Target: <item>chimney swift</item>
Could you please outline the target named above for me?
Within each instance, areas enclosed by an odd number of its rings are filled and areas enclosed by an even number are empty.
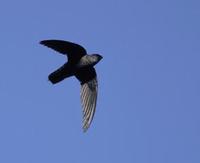
[[[93,119],[95,113],[97,98],[98,88],[98,84],[96,72],[94,66],[103,58],[101,55],[97,54],[88,55],[85,49],[81,46],[77,44],[71,42],[60,40],[44,40],[39,43],[41,44],[48,47],[53,49],[58,52],[67,56],[68,60],[66,63],[55,71],[51,73],[48,77],[52,84],[55,84],[69,77],[74,76],[80,81],[81,87],[81,94],[80,92],[83,114],[83,128],[82,126],[84,133],[88,129]]]

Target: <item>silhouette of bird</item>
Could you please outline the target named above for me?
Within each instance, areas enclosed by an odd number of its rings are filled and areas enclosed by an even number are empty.
[[[93,119],[95,112],[97,100],[98,86],[97,76],[94,67],[103,57],[101,55],[97,54],[88,55],[85,49],[81,46],[77,44],[68,41],[58,40],[44,40],[39,43],[41,44],[48,47],[53,49],[58,52],[67,56],[68,60],[65,64],[49,75],[48,78],[51,82],[53,84],[55,84],[69,77],[74,76],[80,81],[81,87],[81,94],[80,92],[83,114],[83,126],[82,126],[84,133],[88,129]]]

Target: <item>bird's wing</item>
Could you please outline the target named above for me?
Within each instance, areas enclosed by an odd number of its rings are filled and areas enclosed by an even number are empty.
[[[81,100],[83,112],[83,131],[85,132],[89,127],[93,119],[95,113],[97,98],[98,89],[98,85],[97,78],[96,77],[91,80],[81,85]]]
[[[68,61],[71,62],[75,62],[79,61],[81,57],[87,54],[86,50],[81,46],[77,44],[71,42],[60,40],[44,40],[39,43],[50,48],[54,49],[56,51],[68,56]]]
[[[68,64],[70,63],[65,63],[64,65],[59,68],[55,71],[51,73],[48,77],[48,79],[52,82],[50,83],[55,84],[63,80],[68,77],[70,77],[74,75],[74,71],[75,71],[73,67]]]

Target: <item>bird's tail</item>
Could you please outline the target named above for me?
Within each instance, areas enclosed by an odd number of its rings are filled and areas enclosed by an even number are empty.
[[[66,78],[74,75],[74,71],[73,70],[68,64],[64,64],[64,65],[49,75],[48,78],[50,80],[52,84],[55,84],[65,79]]]

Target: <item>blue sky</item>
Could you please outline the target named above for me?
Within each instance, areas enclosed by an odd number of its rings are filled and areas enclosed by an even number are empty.
[[[93,163],[174,163],[200,163],[200,157],[200,76],[200,48],[199,44],[200,38],[200,12],[199,8],[200,2],[196,0],[185,1],[177,0],[160,1],[156,0],[122,0],[87,0],[83,1],[73,0],[36,0],[32,1],[22,0],[15,1],[3,0],[0,3],[1,44],[0,53],[0,72],[1,76],[0,85],[0,162],[5,163]],[[62,39],[78,43],[84,46],[89,53],[100,53],[105,58],[96,66],[99,82],[99,94],[96,114],[93,123],[87,133],[83,133],[81,128],[82,116],[79,93],[80,89],[79,83],[74,77],[53,86],[47,79],[48,74],[52,72],[66,61],[65,57],[51,50],[39,45],[39,41],[44,39]]]

